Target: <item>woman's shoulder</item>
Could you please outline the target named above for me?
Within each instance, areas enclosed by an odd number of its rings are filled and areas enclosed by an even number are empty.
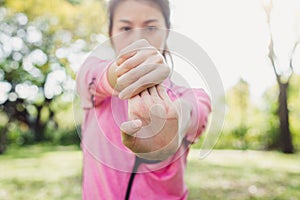
[[[94,56],[90,55],[92,56],[88,56],[84,61],[82,65],[84,66],[87,65],[98,64],[103,65],[107,65],[107,64],[112,62],[111,60],[103,59],[96,56]]]

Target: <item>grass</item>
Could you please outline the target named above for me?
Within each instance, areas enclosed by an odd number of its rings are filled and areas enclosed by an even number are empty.
[[[15,149],[7,152],[7,154],[0,156],[0,200],[38,200],[47,200],[61,199],[68,200],[81,199],[81,187],[80,183],[81,179],[81,152],[74,147],[56,147],[34,146],[25,148]]]
[[[276,152],[241,151],[223,150],[215,150],[209,156],[202,160],[198,159],[199,151],[192,149],[189,156],[187,171],[185,178],[189,189],[189,200],[211,200],[215,199],[246,200],[263,200],[267,199],[274,200],[296,200],[300,199],[300,154],[286,155]],[[28,199],[35,200],[39,199],[46,200],[52,200],[59,199],[68,200],[81,199],[81,180],[82,156],[80,150],[76,147],[71,146],[67,147],[56,147],[36,145],[23,148],[12,148],[4,155],[0,155],[0,200],[23,200]]]
[[[191,152],[189,158],[189,164],[187,168],[186,180],[190,191],[189,199],[202,200],[218,199],[243,200],[300,200],[300,154],[290,155],[286,155],[276,152],[243,151],[221,150],[216,150],[203,160],[197,159],[197,153],[194,151]]]

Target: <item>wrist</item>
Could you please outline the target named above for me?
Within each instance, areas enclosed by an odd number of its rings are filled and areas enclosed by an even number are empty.
[[[186,99],[179,98],[173,103],[175,103],[175,107],[178,115],[178,133],[181,139],[181,141],[190,130],[192,125],[191,121],[192,109],[193,108],[189,101],[184,100]]]

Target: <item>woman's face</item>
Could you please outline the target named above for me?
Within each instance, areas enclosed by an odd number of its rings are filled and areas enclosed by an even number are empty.
[[[119,4],[116,9],[113,18],[112,35],[112,43],[115,50],[117,54],[124,48],[135,41],[142,39],[146,39],[150,44],[158,49],[162,52],[165,47],[165,43],[167,38],[167,33],[165,20],[163,15],[160,9],[155,3],[143,0],[138,1],[136,0],[127,0],[120,3]]]

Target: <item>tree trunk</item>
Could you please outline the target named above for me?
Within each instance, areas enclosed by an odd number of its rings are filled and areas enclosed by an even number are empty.
[[[42,108],[44,107],[40,106],[37,106],[37,116],[35,120],[34,127],[35,142],[39,142],[43,141],[44,137],[44,132],[43,125],[41,121],[41,116]]]
[[[1,130],[0,137],[0,155],[5,153],[6,149],[6,143],[7,135],[7,131],[9,123],[8,122],[2,131]]]
[[[3,130],[0,136],[0,156],[2,153],[3,155],[6,149],[6,134]]]
[[[289,127],[289,115],[287,103],[287,92],[289,84],[288,82],[286,83],[278,82],[279,84],[280,93],[279,94],[279,107],[278,112],[280,123],[280,140],[282,151],[282,152],[287,153],[293,153],[294,151],[291,134]]]

